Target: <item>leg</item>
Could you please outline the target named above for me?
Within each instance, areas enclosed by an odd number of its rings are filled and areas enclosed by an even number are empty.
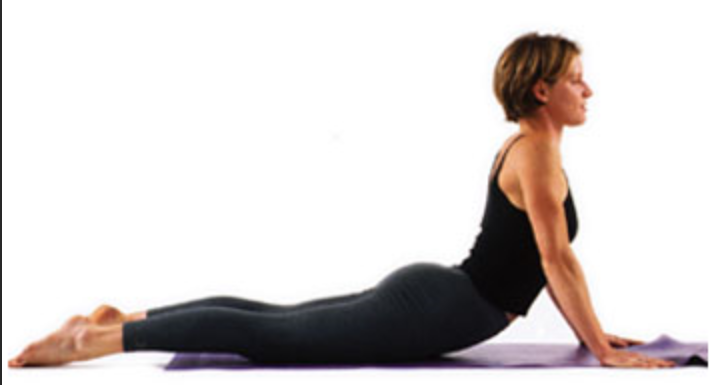
[[[258,362],[286,363],[372,362],[402,361],[424,359],[467,347],[491,337],[507,326],[508,322],[503,312],[478,296],[468,277],[458,270],[432,264],[416,264],[398,270],[383,280],[376,289],[352,300],[283,312],[254,312],[245,310],[219,307],[203,307],[180,310],[124,325],[124,350],[129,351],[143,350],[236,352]]]
[[[149,309],[149,310],[126,314],[111,305],[101,305],[90,315],[90,321],[95,324],[104,325],[136,321],[160,314],[182,310],[211,307],[218,307],[266,313],[298,310],[350,301],[369,294],[373,289],[369,289],[361,292],[311,300],[291,305],[280,305],[237,297],[223,296],[217,296]]]
[[[179,351],[226,351],[239,353],[254,361],[280,363],[382,362],[418,360],[465,348],[491,337],[509,324],[503,312],[478,295],[468,277],[462,271],[432,264],[413,264],[392,273],[373,290],[353,300],[284,312],[266,313],[219,307],[201,307],[175,311],[134,322],[104,326],[90,324],[81,317],[21,354],[9,365],[56,365],[78,360],[85,360],[123,351],[152,350]]]
[[[206,301],[202,306],[190,306],[156,314],[150,319],[127,323],[112,323],[103,325],[91,322],[90,317],[74,316],[57,331],[45,338],[30,345],[7,364],[13,368],[29,366],[56,366],[75,361],[87,360],[124,351],[148,348],[156,350],[181,351],[256,351],[260,352],[270,346],[286,343],[283,339],[289,336],[286,329],[292,324],[292,316],[282,312],[260,312],[235,308],[227,306],[208,306]],[[346,302],[328,300],[313,301],[313,306],[296,307],[298,311],[328,307]],[[102,305],[92,316],[114,310],[107,305]],[[350,297],[345,295],[344,301]],[[257,357],[263,357],[261,352]]]
[[[362,296],[369,294],[372,289],[361,292],[311,300],[290,305],[283,305],[237,297],[225,296],[216,296],[182,303],[173,305],[154,308],[147,311],[148,317],[166,313],[197,308],[217,307],[263,313],[273,313],[299,310],[347,302],[352,301]]]

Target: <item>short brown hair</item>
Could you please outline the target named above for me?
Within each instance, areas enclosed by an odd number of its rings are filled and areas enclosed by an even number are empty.
[[[542,35],[535,32],[520,36],[505,49],[497,63],[494,74],[494,91],[495,95],[503,107],[508,121],[518,122],[520,118],[528,116],[543,104],[533,95],[532,88],[538,81],[543,80],[550,85],[554,84],[560,77],[566,73],[572,60],[581,53],[580,47],[576,43],[558,35]]]

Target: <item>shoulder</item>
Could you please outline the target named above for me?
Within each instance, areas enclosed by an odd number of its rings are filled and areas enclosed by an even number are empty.
[[[555,201],[561,203],[565,194],[563,186],[563,175],[560,152],[557,147],[535,139],[531,137],[523,137],[516,144],[514,163],[514,168],[524,196],[536,195],[544,201]]]

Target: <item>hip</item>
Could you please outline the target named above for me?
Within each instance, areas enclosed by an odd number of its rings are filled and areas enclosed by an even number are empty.
[[[447,266],[433,262],[416,262],[411,264],[400,267],[385,277],[377,286],[378,292],[394,293],[403,298],[411,297],[414,302],[431,304],[433,310],[438,310],[454,308],[463,308],[467,312],[479,314],[484,319],[495,319],[496,322],[510,324],[518,315],[504,311],[482,296],[476,288],[468,274],[455,266]]]

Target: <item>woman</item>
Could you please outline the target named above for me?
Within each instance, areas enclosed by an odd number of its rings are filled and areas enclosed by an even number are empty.
[[[9,366],[56,365],[123,352],[146,350],[179,351],[223,351],[240,353],[253,361],[279,363],[327,363],[396,362],[428,359],[472,346],[501,332],[519,315],[525,316],[544,285],[581,342],[606,366],[643,367],[670,367],[674,363],[618,349],[641,342],[604,334],[592,309],[582,271],[569,243],[577,233],[577,220],[571,193],[561,165],[560,144],[564,128],[580,125],[586,120],[586,100],[593,94],[583,79],[579,47],[563,37],[527,34],[514,41],[504,52],[496,65],[494,89],[508,120],[519,123],[519,132],[511,137],[497,155],[489,183],[489,193],[481,231],[469,256],[459,265],[449,267],[431,263],[415,263],[392,272],[374,287],[357,293],[291,305],[276,305],[232,297],[214,297],[125,315],[111,306],[101,306],[89,317],[75,316],[52,335],[31,345],[9,362]]]

